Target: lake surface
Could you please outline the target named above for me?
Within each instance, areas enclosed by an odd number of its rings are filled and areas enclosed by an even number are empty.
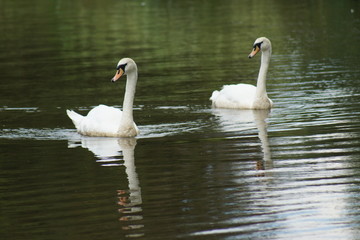
[[[7,239],[326,239],[360,239],[360,28],[360,1],[229,1],[116,1],[112,0],[86,1],[5,0],[0,2],[0,20],[2,31],[0,39],[0,182],[0,239]],[[124,57],[131,57],[138,63],[139,75],[133,116],[142,133],[134,139],[94,138],[80,136],[65,113],[66,109],[73,109],[83,114],[100,103],[121,108],[125,81],[110,84],[117,62]],[[254,39],[265,35],[272,41],[273,51],[266,90],[276,106],[270,111],[228,110],[212,109],[209,99],[212,92],[225,84],[244,83],[255,84],[261,56],[248,60]]]

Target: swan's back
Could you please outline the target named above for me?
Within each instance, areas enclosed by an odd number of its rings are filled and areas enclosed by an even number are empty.
[[[91,110],[86,117],[80,115],[73,111],[67,110],[67,113],[73,122],[78,132],[84,135],[91,136],[116,136],[119,130],[122,115],[122,111],[116,108],[103,105],[99,105]]]
[[[246,109],[251,109],[253,105],[255,97],[256,91],[256,87],[252,85],[248,84],[237,84],[235,85],[224,85],[220,91],[214,91],[210,99],[214,107],[221,108]]]

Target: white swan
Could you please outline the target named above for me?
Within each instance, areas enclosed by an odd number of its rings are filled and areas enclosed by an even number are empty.
[[[123,111],[116,108],[104,105],[100,105],[92,109],[87,116],[83,116],[71,110],[67,110],[67,114],[74,124],[77,130],[80,134],[88,136],[109,137],[133,137],[139,134],[138,128],[134,122],[133,117],[133,104],[137,79],[137,67],[135,62],[129,58],[122,58],[117,65],[117,71],[115,75],[111,80],[113,82],[117,81],[122,75],[127,75],[126,89],[123,104]]]
[[[248,84],[224,85],[222,90],[213,92],[211,98],[213,107],[220,108],[245,109],[270,109],[273,105],[272,100],[268,98],[266,90],[266,77],[268,69],[271,56],[271,44],[270,40],[264,37],[262,37],[255,40],[252,51],[248,57],[251,58],[255,56],[259,51],[262,51],[261,64],[257,81],[257,85],[256,87],[252,85]]]

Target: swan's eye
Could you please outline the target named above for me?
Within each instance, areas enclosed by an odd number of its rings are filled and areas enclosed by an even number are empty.
[[[123,64],[122,64],[117,67],[117,69],[119,72],[121,68],[125,73],[125,68],[127,64],[127,63]]]
[[[255,50],[257,46],[260,50],[261,48],[261,44],[264,42],[260,42],[255,44],[254,45],[253,47],[254,49]]]

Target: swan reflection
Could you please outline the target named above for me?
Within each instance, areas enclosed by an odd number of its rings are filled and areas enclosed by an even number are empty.
[[[271,152],[268,139],[267,128],[267,124],[266,120],[269,116],[270,110],[246,110],[224,109],[213,109],[214,116],[217,116],[220,121],[220,125],[224,132],[232,132],[243,131],[248,130],[254,128],[254,124],[258,131],[258,136],[260,140],[263,156],[263,160],[256,162],[256,169],[259,170],[271,169],[273,167],[271,159]]]
[[[118,166],[125,166],[125,171],[128,181],[128,187],[125,189],[121,189],[117,190],[117,203],[119,208],[118,211],[121,215],[118,220],[124,224],[122,227],[125,230],[134,230],[125,235],[128,237],[139,237],[144,235],[143,233],[135,230],[143,229],[144,225],[135,222],[143,219],[142,212],[142,203],[141,190],[138,176],[136,170],[134,154],[134,150],[136,145],[136,138],[105,138],[87,137],[81,136],[81,143],[78,141],[69,141],[68,147],[72,148],[80,146],[89,150],[96,156],[98,162],[103,166],[111,167]]]

